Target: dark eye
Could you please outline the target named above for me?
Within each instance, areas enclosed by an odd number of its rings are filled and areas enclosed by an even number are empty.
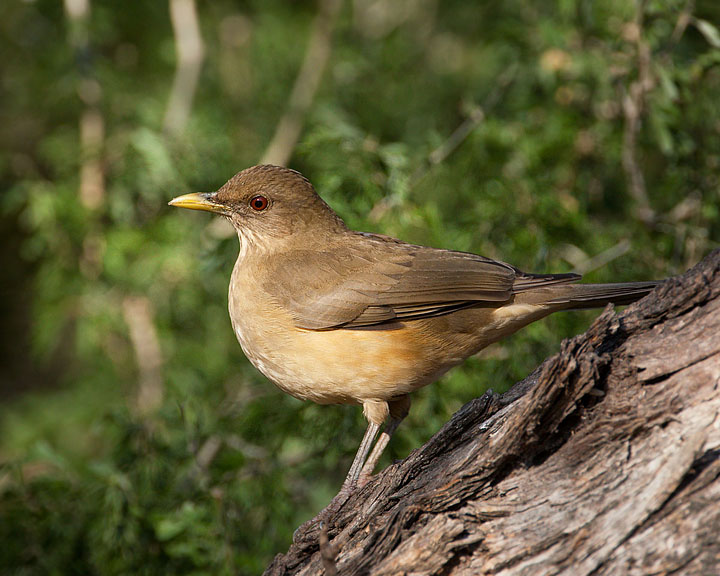
[[[250,207],[257,211],[262,211],[266,209],[268,205],[268,199],[264,196],[258,195],[253,197],[250,201]]]

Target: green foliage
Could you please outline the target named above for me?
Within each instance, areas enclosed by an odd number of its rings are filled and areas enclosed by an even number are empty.
[[[57,1],[37,0],[3,4],[0,21],[4,95],[0,121],[3,239],[7,278],[20,278],[5,292],[2,381],[7,398],[0,410],[0,567],[2,574],[254,574],[288,545],[294,528],[326,505],[342,481],[363,430],[358,408],[309,406],[281,394],[246,362],[232,332],[226,310],[226,289],[238,242],[207,215],[168,209],[165,202],[182,192],[212,190],[261,157],[285,109],[311,33],[315,2],[223,1],[197,4],[206,55],[188,124],[179,137],[162,130],[177,57],[166,3],[92,2],[88,22],[71,22]],[[290,163],[305,174],[352,227],[394,235],[410,241],[480,253],[538,272],[586,269],[589,282],[661,278],[692,266],[720,241],[720,8],[710,1],[655,0],[637,4],[624,1],[385,2],[346,2],[334,31],[331,56]],[[393,441],[384,465],[420,445],[464,402],[490,388],[501,392],[557,349],[559,340],[584,330],[595,315],[591,312],[557,315],[489,348],[415,396],[412,413]],[[80,196],[81,174],[94,159],[101,165],[105,186],[96,206]],[[88,148],[80,119],[103,121],[99,144]],[[161,392],[154,402],[142,395],[153,377]],[[640,189],[632,184],[632,171],[642,175]]]

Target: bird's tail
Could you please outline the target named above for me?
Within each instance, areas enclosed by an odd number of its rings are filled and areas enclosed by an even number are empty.
[[[554,287],[553,298],[546,303],[566,306],[562,307],[569,310],[603,307],[609,303],[617,305],[626,305],[641,299],[653,290],[660,283],[653,281],[646,281],[642,282],[636,282],[601,284],[578,284]]]

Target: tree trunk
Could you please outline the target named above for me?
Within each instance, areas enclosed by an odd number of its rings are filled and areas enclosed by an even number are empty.
[[[688,273],[672,279],[619,315],[609,306],[585,334],[563,342],[560,353],[544,362],[535,372],[502,396],[487,394],[468,403],[423,447],[381,472],[324,523],[308,522],[299,529],[288,552],[275,558],[265,574],[333,574],[496,574],[720,574],[720,257],[718,249]]]

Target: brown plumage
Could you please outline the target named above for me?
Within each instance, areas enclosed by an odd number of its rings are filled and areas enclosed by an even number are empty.
[[[227,216],[237,231],[241,249],[230,281],[229,308],[232,325],[245,354],[258,369],[283,390],[296,397],[321,403],[360,403],[369,425],[344,485],[346,491],[371,474],[389,438],[409,409],[409,393],[427,384],[484,347],[553,312],[634,302],[652,290],[656,282],[604,284],[572,284],[581,278],[575,274],[527,274],[510,265],[473,254],[412,245],[389,237],[350,231],[298,172],[274,166],[257,166],[238,173],[216,193],[184,195],[171,201],[171,205],[214,212]],[[369,451],[381,425],[391,418],[370,456]]]

